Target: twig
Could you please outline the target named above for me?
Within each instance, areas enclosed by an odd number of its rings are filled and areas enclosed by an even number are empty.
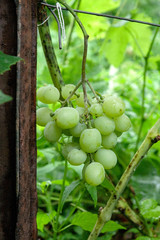
[[[74,29],[75,23],[75,19],[74,17],[71,23],[69,31],[68,36],[65,47],[63,59],[63,64],[65,64],[68,53],[68,51],[70,44],[72,36],[73,31]],[[78,0],[78,2],[76,8],[76,9],[80,9],[79,8],[81,1],[82,0]]]
[[[85,84],[86,78],[86,61],[87,55],[88,43],[88,39],[89,37],[83,25],[78,17],[70,6],[63,0],[58,0],[58,2],[65,6],[70,12],[73,16],[81,29],[84,37],[84,49],[83,53],[82,68],[82,73],[81,78],[82,82],[82,86],[84,94],[84,102],[85,106],[86,116],[88,116],[88,110],[87,97],[87,93]]]
[[[45,24],[39,26],[39,32],[43,48],[44,53],[47,63],[48,67],[54,86],[60,90],[61,87],[60,86],[64,84],[63,81],[58,64],[54,50],[50,34],[49,25],[48,27],[48,22],[43,23]],[[40,4],[38,6],[38,22],[40,23],[44,22],[47,17],[46,7]]]
[[[96,240],[101,231],[105,223],[106,222],[110,220],[114,209],[119,199],[132,175],[138,165],[155,142],[159,141],[160,139],[160,118],[155,124],[149,131],[146,137],[138,150],[132,159],[130,163],[121,177],[115,189],[115,192],[112,193],[105,207],[101,212],[95,225],[88,239],[89,240]]]
[[[151,51],[156,37],[159,29],[157,28],[152,39],[151,43],[146,56],[144,57],[145,63],[143,75],[143,79],[142,94],[141,112],[141,121],[140,125],[137,139],[136,144],[135,150],[137,150],[138,146],[141,136],[143,126],[145,119],[144,120],[145,108],[145,93],[146,85],[146,81],[148,66],[148,62]]]
[[[97,101],[97,102],[101,102],[100,99],[99,99],[97,94],[96,93],[96,92],[88,80],[86,80],[87,83],[94,95]]]

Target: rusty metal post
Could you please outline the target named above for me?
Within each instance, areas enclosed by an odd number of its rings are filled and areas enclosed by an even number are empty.
[[[36,183],[36,128],[35,119],[36,99],[35,95],[36,83],[36,52],[37,30],[37,21],[36,16],[37,0],[23,0],[19,1],[7,0],[1,0],[0,13],[0,50],[7,54],[19,56],[25,60],[20,62],[16,66],[12,66],[11,70],[0,76],[0,88],[7,94],[13,96],[13,101],[0,105],[0,191],[0,240],[37,240],[36,219],[37,204]]]

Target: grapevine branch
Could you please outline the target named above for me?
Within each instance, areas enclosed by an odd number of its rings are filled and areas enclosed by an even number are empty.
[[[46,7],[40,4],[38,6],[38,22],[40,23],[44,23],[41,25],[39,25],[39,32],[43,48],[48,67],[54,86],[60,90],[61,86],[62,85],[64,84],[57,61],[53,46],[50,34],[49,26],[47,21],[45,21],[47,17]]]
[[[106,205],[103,210],[102,210],[94,227],[88,239],[89,240],[96,240],[99,235],[105,223],[110,220],[114,209],[118,201],[133,173],[138,165],[152,146],[155,143],[160,140],[160,118],[155,124],[149,131],[147,135],[139,148],[133,157],[130,163],[121,177],[116,187],[115,188],[115,192],[112,193]]]
[[[84,37],[84,49],[83,53],[82,68],[82,74],[81,78],[82,82],[82,86],[84,94],[84,99],[86,115],[88,116],[88,109],[87,98],[87,94],[85,82],[86,78],[86,61],[87,55],[88,43],[88,39],[89,37],[83,25],[78,17],[70,6],[63,0],[58,0],[58,2],[65,6],[70,12],[73,16],[81,29]]]

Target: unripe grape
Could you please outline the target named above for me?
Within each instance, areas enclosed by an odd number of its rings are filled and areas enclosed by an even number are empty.
[[[98,117],[103,115],[103,110],[101,104],[97,103],[94,103],[94,105],[93,103],[89,109],[90,113],[94,116]]]
[[[128,116],[124,114],[123,115],[115,119],[115,123],[116,129],[115,127],[116,131],[120,132],[124,132],[129,130],[128,129],[131,127],[131,122]]]
[[[78,149],[74,149],[70,151],[67,157],[67,161],[68,160],[70,164],[77,166],[80,165],[85,162],[87,158],[87,154],[83,151]]]
[[[63,145],[62,150],[62,154],[66,159],[68,155],[71,150],[76,149],[80,149],[80,145],[78,143],[74,142],[69,142],[71,143],[68,143],[64,145]]]
[[[47,104],[51,104],[57,102],[59,100],[60,94],[58,89],[52,85],[50,85],[43,87],[39,88],[37,92],[37,96],[38,100],[39,100],[44,103]]]
[[[75,127],[71,128],[70,131],[71,135],[75,137],[80,137],[81,133],[88,127],[83,123],[78,123]]]
[[[104,136],[102,136],[102,146],[105,148],[111,148],[115,147],[115,146],[117,143],[117,136],[113,131],[111,134]]]
[[[50,123],[49,121],[45,127],[44,132],[44,137],[50,142],[57,142],[61,136],[62,130],[59,128],[58,127],[55,122],[56,121],[50,121]]]
[[[96,129],[95,128],[93,129],[86,129],[81,133],[80,140],[80,145],[83,151],[88,153],[92,153],[96,151],[101,145],[102,140],[100,132]]]
[[[85,110],[83,107],[76,107],[76,109],[81,117],[83,114],[84,116]]]
[[[101,163],[95,162],[90,163],[87,167],[86,167],[84,175],[85,177],[86,182],[91,185],[94,186],[100,185],[104,180],[105,178],[105,172],[104,168]]]
[[[83,107],[84,108],[85,107],[84,100],[84,94],[82,93],[78,93],[79,95],[76,99],[76,103],[79,107]],[[90,95],[87,95],[87,97],[90,103],[91,103],[91,99]]]
[[[63,129],[68,129],[73,127],[77,125],[79,121],[79,114],[77,110],[73,108],[69,107],[63,107],[65,108],[61,108],[61,109],[56,115],[56,119],[55,119],[58,126],[59,127]]]
[[[51,116],[50,115],[52,112],[53,114],[52,110],[46,107],[41,107],[43,108],[39,108],[36,112],[37,124],[41,126],[44,126],[49,122],[53,120]]]
[[[125,110],[125,105],[123,101],[118,97],[113,96],[109,96],[107,97],[106,97],[102,105],[104,113],[108,116],[111,117],[117,117],[123,114]]]
[[[117,161],[117,157],[115,153],[111,150],[107,149],[100,149],[95,153],[94,158],[94,160],[97,162],[101,163],[105,169],[110,169],[114,167],[116,165]]]
[[[114,120],[113,120],[110,118],[106,116],[101,116],[97,118],[94,121],[95,127],[99,130],[102,135],[107,135],[114,131],[115,127],[115,125]]]
[[[67,99],[71,93],[75,88],[75,85],[71,84],[68,84],[62,87],[62,97],[65,99]],[[76,99],[76,95],[74,95],[69,99],[72,100]]]

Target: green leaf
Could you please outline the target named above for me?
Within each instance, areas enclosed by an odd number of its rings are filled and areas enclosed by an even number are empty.
[[[140,210],[142,215],[146,213],[147,212],[149,211],[147,210],[155,209],[153,208],[157,207],[158,204],[156,200],[152,199],[146,199],[142,201],[140,206]]]
[[[60,207],[61,211],[66,200],[72,191],[80,184],[80,180],[77,180],[73,182],[68,186],[66,187],[63,193],[62,199]]]
[[[102,233],[107,232],[117,231],[119,229],[126,229],[126,228],[117,223],[113,221],[108,221],[104,226],[102,230]]]
[[[14,56],[12,56],[5,54],[4,53],[0,51],[0,74],[1,74],[9,70],[10,70],[10,66],[17,63],[18,61],[22,60],[22,58]]]
[[[94,202],[94,206],[96,207],[97,203],[97,188],[86,183],[85,182],[85,186],[87,190],[91,196]]]
[[[43,232],[44,226],[45,225],[46,225],[50,222],[50,218],[47,213],[45,213],[41,211],[37,213],[37,228],[42,232]]]
[[[8,95],[4,94],[0,89],[0,104],[2,104],[8,102],[12,100],[12,97]]]
[[[89,212],[80,212],[76,214],[75,214],[73,219],[72,219],[71,223],[74,225],[80,226],[83,230],[89,231],[91,232],[97,220],[97,214],[93,214]]]
[[[155,207],[157,208],[152,209],[147,212],[146,211],[143,215],[144,218],[149,219],[157,220],[160,219],[160,206]]]
[[[126,28],[128,28],[131,33],[129,40],[132,45],[134,49],[136,54],[139,56],[141,56],[141,52],[140,52],[138,47],[137,44],[138,42],[139,48],[140,46],[142,53],[143,51],[143,55],[146,55],[150,45],[151,41],[151,35],[152,33],[150,28],[149,27],[149,26],[142,24],[137,24],[130,22],[126,24]],[[141,14],[137,14],[135,18],[134,19],[150,22],[152,22],[152,19],[150,17],[146,16],[142,13]],[[133,34],[134,38],[132,36]]]
[[[128,42],[128,38],[129,34],[125,28],[125,26],[121,26],[123,27],[110,27],[107,33],[106,39],[105,40],[102,46],[101,51],[106,57],[108,59],[109,63],[117,67],[120,65],[123,60],[126,49]]]
[[[90,37],[90,39],[97,38],[101,38],[105,36],[105,33],[109,26],[109,24],[105,18],[89,15],[85,14],[82,14],[79,16],[81,21],[85,26],[85,28]],[[105,0],[94,1],[94,5],[92,0],[87,0],[87,4],[86,5],[86,0],[82,0],[80,5],[80,9],[84,11],[91,11],[99,13],[104,12],[110,11],[117,8],[120,4],[120,0],[115,0],[117,1],[111,0],[107,0],[107,5]],[[81,34],[82,37],[82,32],[78,25],[77,27],[77,30],[79,34]]]
[[[105,179],[101,185],[105,188],[109,190],[110,191],[115,191],[115,189],[111,182],[107,179],[105,177]]]
[[[97,214],[95,214],[85,211],[87,212],[80,212],[74,215],[74,217],[71,222],[74,225],[80,226],[83,229],[91,232],[96,222],[98,217]],[[119,229],[125,229],[124,227],[117,223],[113,221],[108,221],[104,226],[102,230],[102,233],[106,232],[110,232],[115,231]]]

